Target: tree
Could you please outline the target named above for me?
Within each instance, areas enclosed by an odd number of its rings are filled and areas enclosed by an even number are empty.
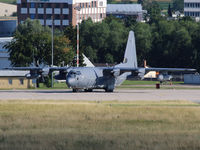
[[[121,21],[111,16],[112,17],[108,17],[101,22],[95,23],[94,23],[90,20],[83,21],[80,26],[80,48],[86,55],[91,60],[96,63],[108,63],[106,62],[113,63],[122,61],[126,44],[127,36],[127,31],[124,25],[123,21]]]
[[[184,6],[184,0],[173,0],[173,8],[172,6],[173,11],[178,11],[183,12]]]
[[[168,6],[168,16],[171,17],[172,17],[172,11],[170,3]]]
[[[151,29],[149,24],[141,23],[137,23],[136,26],[132,27],[131,30],[133,30],[135,33],[136,46],[137,54],[138,64],[143,64],[143,60],[147,60],[150,61],[149,54],[151,50],[152,46],[152,38]]]
[[[10,55],[11,64],[14,66],[30,66],[30,64],[37,66],[41,64],[51,64],[51,32],[49,28],[48,27],[44,27],[40,24],[38,20],[30,21],[32,20],[28,19],[23,23],[18,25],[12,41],[4,46],[7,48]],[[59,65],[64,60],[66,65],[69,61],[71,57],[71,49],[69,46],[69,40],[63,37],[60,37],[54,36],[54,65]]]
[[[143,4],[143,0],[138,0],[137,3],[139,4]]]
[[[145,4],[144,5],[149,15],[149,23],[151,24],[159,21],[160,19],[161,21],[161,9],[159,5],[156,1],[151,1],[153,2],[149,1],[145,1]]]

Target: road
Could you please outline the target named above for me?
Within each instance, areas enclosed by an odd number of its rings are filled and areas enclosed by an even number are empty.
[[[117,89],[112,93],[106,93],[102,90],[97,90],[93,92],[89,93],[82,92],[76,93],[72,93],[71,90],[66,89],[66,90],[58,89],[60,90],[0,90],[0,100],[77,100],[98,101],[104,101],[102,100],[109,101],[113,100],[124,101],[146,100],[148,101],[157,100],[155,101],[164,100],[187,100],[191,101],[200,102],[200,90],[189,89],[185,90],[175,89],[144,89]]]

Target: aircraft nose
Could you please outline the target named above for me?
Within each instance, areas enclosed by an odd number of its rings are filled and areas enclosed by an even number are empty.
[[[74,87],[75,85],[75,79],[73,78],[68,78],[67,77],[66,82],[69,88],[70,87]]]

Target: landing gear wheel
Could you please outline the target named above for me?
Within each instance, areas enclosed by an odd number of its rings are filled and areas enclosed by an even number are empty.
[[[94,90],[92,89],[84,89],[85,92],[92,92]]]
[[[78,92],[78,89],[72,89],[72,92]]]
[[[105,91],[106,92],[113,92],[115,90],[113,89],[106,88]]]

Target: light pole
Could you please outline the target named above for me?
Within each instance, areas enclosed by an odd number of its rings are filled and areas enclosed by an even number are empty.
[[[78,21],[80,17],[80,13],[79,14],[79,16],[77,18],[77,67],[79,67],[79,21]],[[79,12],[80,12],[81,9],[81,7],[80,6],[76,6],[74,9],[78,11]]]
[[[53,16],[51,17],[52,21],[52,65],[51,65],[53,68],[53,59],[54,45],[54,29],[53,31],[54,21]],[[53,87],[53,72],[51,72],[51,87]]]

